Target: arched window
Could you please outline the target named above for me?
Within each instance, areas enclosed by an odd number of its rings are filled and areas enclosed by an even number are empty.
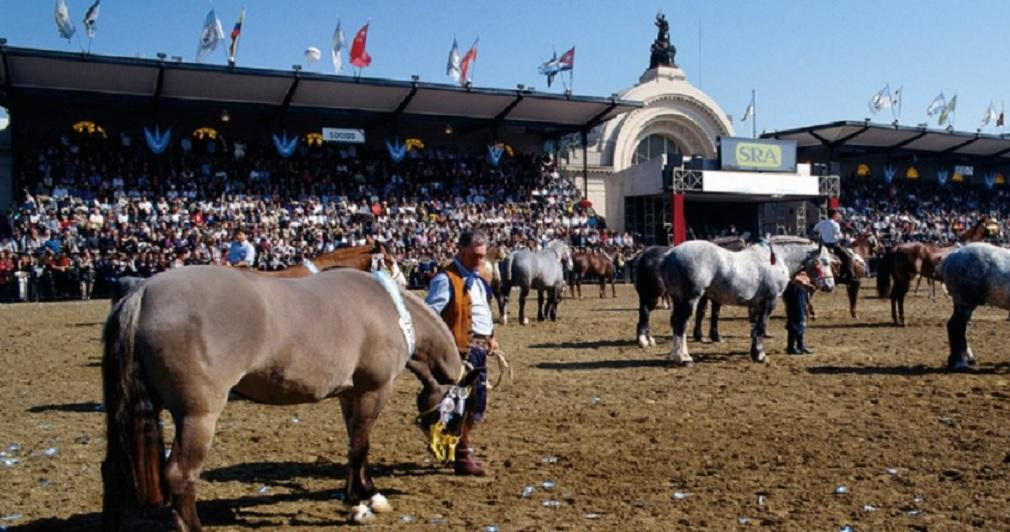
[[[681,153],[674,141],[662,135],[657,134],[653,134],[641,140],[636,150],[633,160],[633,164],[644,162],[660,156],[665,153]]]

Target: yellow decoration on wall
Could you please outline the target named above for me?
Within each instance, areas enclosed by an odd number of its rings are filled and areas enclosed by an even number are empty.
[[[417,138],[408,138],[405,143],[407,151],[411,151],[412,149],[416,149],[420,150],[425,148],[423,141]]]
[[[862,163],[857,166],[856,173],[857,177],[869,177],[871,174],[871,170],[870,166],[864,163]]]
[[[91,121],[79,121],[72,125],[73,130],[78,133],[86,133],[90,135],[95,134],[100,134],[103,138],[107,138],[107,135],[105,131],[102,127]]]
[[[956,183],[960,183],[964,181],[964,177],[959,173],[954,173],[951,179],[952,182]]]
[[[201,140],[207,138],[214,140],[218,138],[218,132],[216,129],[209,127],[200,127],[193,132],[192,136],[197,139]]]
[[[513,148],[509,145],[505,143],[501,143],[496,144],[496,147],[500,149],[504,149],[506,155],[510,157],[514,157],[514,152]]]
[[[305,137],[305,141],[308,146],[322,146],[324,141],[322,134],[318,133],[308,133]]]
[[[1006,180],[1003,174],[1001,173],[997,173],[995,177],[995,184],[1000,185],[1004,185],[1006,184]]]
[[[905,174],[906,179],[915,180],[919,179],[920,175],[917,169],[913,166],[909,166],[906,171]]]

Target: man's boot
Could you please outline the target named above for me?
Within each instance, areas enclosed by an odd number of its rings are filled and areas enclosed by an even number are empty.
[[[813,352],[806,347],[804,340],[804,334],[796,334],[796,351],[800,354],[812,354]]]
[[[467,476],[484,476],[486,473],[481,463],[474,455],[473,451],[470,447],[470,441],[469,436],[475,422],[474,421],[472,415],[468,413],[463,425],[459,442],[456,448],[454,467],[454,471],[456,475]]]
[[[787,329],[787,353],[792,355],[799,354],[799,352],[796,347],[796,335],[791,329]]]

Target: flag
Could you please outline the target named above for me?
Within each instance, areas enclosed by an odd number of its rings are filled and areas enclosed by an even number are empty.
[[[946,104],[940,114],[939,118],[938,125],[944,126],[950,114],[956,110],[957,94],[955,94]]]
[[[997,113],[992,102],[991,101],[982,118],[981,127],[987,126],[990,122],[997,118]]]
[[[874,95],[869,102],[870,111],[874,114],[886,108],[890,108],[892,105],[891,96],[891,92],[888,84]]]
[[[446,74],[454,81],[459,83],[461,74],[461,58],[459,54],[458,45],[454,36],[453,44],[448,57],[447,68]]]
[[[335,31],[331,40],[331,57],[334,67],[335,73],[339,74],[342,70],[342,53],[345,43],[340,21],[338,21]]]
[[[996,126],[998,127],[1002,127],[1005,125],[1005,121],[1004,106],[1002,102],[1001,103],[1001,108],[996,121]]]
[[[926,111],[928,116],[930,117],[942,111],[946,106],[946,99],[942,91],[929,105]]]
[[[460,74],[460,78],[459,82],[463,85],[472,81],[472,75],[471,68],[477,59],[479,38],[479,36],[463,57],[461,61]]]
[[[306,60],[306,65],[311,65],[321,59],[321,52],[318,48],[309,46],[304,53]]]
[[[538,69],[541,74],[547,76],[547,82],[549,88],[554,79],[560,72],[567,71],[572,71],[574,67],[574,63],[575,47],[573,47],[558,58],[556,52],[554,52],[551,59],[541,65]]]
[[[100,0],[96,0],[87,10],[83,20],[83,24],[87,35],[89,39],[93,38],[95,34],[97,21],[99,16]]]
[[[745,122],[753,117],[755,111],[753,98],[746,108],[742,118],[741,117],[741,122]]]
[[[366,42],[368,29],[370,23],[366,23],[356,34],[352,43],[350,54],[350,61],[352,65],[360,68],[364,68],[369,66],[371,62],[371,58],[366,51]]]
[[[199,61],[209,53],[215,51],[217,46],[224,38],[224,33],[219,19],[217,18],[213,8],[208,13],[203,26],[197,51],[196,60]]]
[[[69,9],[65,0],[57,0],[55,8],[55,19],[58,30],[61,37],[66,39],[69,41],[74,34],[75,30],[69,13]]]
[[[230,36],[231,40],[228,53],[228,58],[230,63],[235,63],[242,26],[244,22],[245,12],[245,8],[243,8],[240,14],[240,16],[233,29]]]

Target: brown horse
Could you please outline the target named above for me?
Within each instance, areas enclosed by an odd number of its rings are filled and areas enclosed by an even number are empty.
[[[846,284],[851,318],[858,318],[857,308],[858,295],[863,279],[869,276],[868,260],[880,246],[875,233],[864,233],[856,236],[848,249],[854,277],[849,279],[839,277],[841,265],[839,257],[832,256],[831,266],[837,284]],[[811,320],[816,320],[816,314],[813,304],[813,293],[808,300],[807,310]]]
[[[904,301],[913,280],[920,275],[935,276],[944,257],[955,250],[955,246],[943,246],[914,242],[897,245],[885,252],[879,263],[877,274],[877,289],[879,297],[890,297],[892,321],[896,326],[905,326]],[[984,216],[970,228],[958,234],[958,240],[963,243],[977,242],[983,240],[986,234],[986,226],[989,222],[988,216]]]
[[[375,276],[349,269],[337,269],[298,279],[277,279],[243,270],[208,266],[193,266],[159,273],[130,294],[113,309],[104,328],[103,384],[107,427],[107,452],[102,468],[104,486],[103,523],[106,529],[120,529],[125,511],[137,506],[160,506],[170,501],[175,525],[179,530],[201,530],[195,504],[197,482],[221,413],[231,391],[258,402],[281,405],[318,402],[331,397],[339,398],[349,442],[345,502],[369,501],[354,508],[353,522],[366,522],[374,517],[371,512],[391,512],[388,502],[376,491],[368,471],[369,434],[373,424],[390,396],[394,378],[407,366],[425,384],[417,402],[420,413],[430,412],[463,376],[464,370],[456,343],[442,320],[420,298]],[[175,422],[175,438],[166,463],[159,415],[166,408]]]
[[[303,263],[286,268],[282,270],[259,272],[264,275],[282,278],[295,278],[304,277],[334,268],[350,268],[365,271],[380,269],[386,270],[399,284],[406,285],[406,280],[399,268],[395,259],[383,243],[375,241],[363,246],[345,247],[316,257],[310,260],[306,259]]]
[[[573,268],[571,274],[574,287],[572,291],[572,298],[576,298],[576,291],[578,294],[578,298],[582,300],[581,286],[584,275],[594,275],[599,279],[600,297],[605,298],[605,287],[608,279],[612,289],[612,297],[616,297],[616,289],[614,283],[614,265],[612,260],[602,252],[588,252],[578,253],[573,256]]]

